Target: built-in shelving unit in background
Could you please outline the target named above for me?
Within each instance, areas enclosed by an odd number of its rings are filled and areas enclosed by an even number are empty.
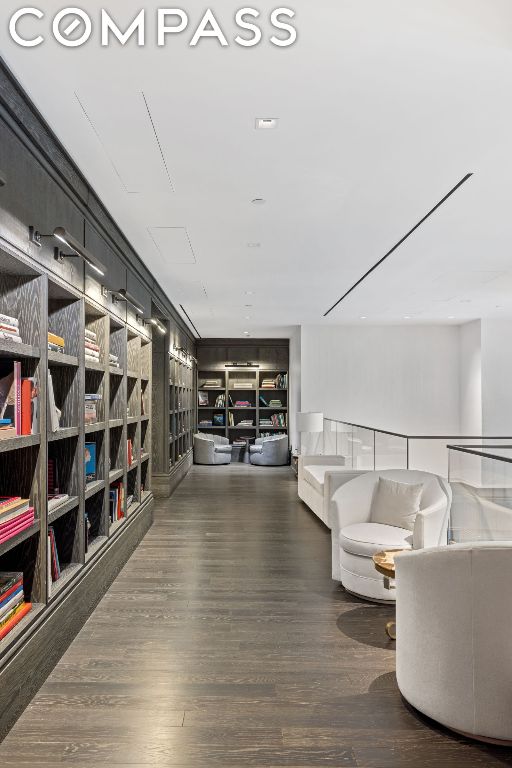
[[[161,317],[161,323],[166,333],[154,335],[153,356],[153,411],[162,416],[155,420],[155,426],[153,434],[153,487],[156,496],[165,497],[169,495],[184,476],[192,464],[193,435],[196,425],[196,364],[194,355],[195,351],[183,336],[174,322]],[[154,317],[159,317],[159,307],[153,307]]]
[[[23,572],[25,601],[33,604],[32,610],[0,643],[0,658],[45,610],[57,600],[71,583],[151,496],[152,364],[152,339],[147,327],[133,328],[118,315],[54,276],[37,269],[29,260],[0,247],[0,313],[18,319],[22,344],[0,340],[0,356],[4,372],[16,361],[21,361],[22,377],[35,377],[38,385],[39,430],[37,434],[0,440],[0,496],[17,496],[29,499],[35,510],[35,525],[0,545],[0,572]],[[58,492],[69,497],[63,503],[48,511],[48,462],[58,469]],[[48,568],[48,527],[53,529],[61,570],[60,579],[53,581]],[[110,490],[120,485],[124,488],[124,500],[117,519],[110,520]],[[98,362],[85,359],[85,330],[94,331],[100,352]],[[99,396],[96,422],[85,423],[85,393]],[[48,386],[51,377],[56,407],[61,411],[60,428],[52,432]],[[88,483],[85,470],[86,443],[96,448],[96,474]],[[64,353],[48,352],[48,331],[65,339]],[[128,440],[133,442],[133,462],[128,464]],[[110,364],[110,353],[118,358],[119,366]]]
[[[240,438],[253,438],[274,434],[288,434],[289,378],[289,341],[277,339],[253,340],[236,340],[209,339],[197,341],[198,370],[197,379],[197,417],[198,431],[226,436],[231,443]],[[252,421],[252,426],[243,425],[242,421]],[[265,424],[265,420],[276,422],[271,425]],[[237,402],[246,404],[237,406]]]
[[[276,386],[287,382],[288,372],[282,369],[278,370],[230,367],[223,371],[213,373],[207,370],[198,370],[198,428],[200,432],[218,434],[229,437],[231,443],[239,437],[257,438],[268,434],[288,434],[288,386]],[[269,406],[271,400],[279,401],[280,405]],[[273,387],[263,386],[264,382],[273,382]],[[252,421],[252,426],[243,425],[244,421]],[[272,425],[266,424],[265,420],[275,421]],[[221,386],[213,386],[217,378]],[[203,422],[212,422],[211,426]],[[208,398],[208,405],[203,403]],[[216,425],[215,421],[223,421]]]

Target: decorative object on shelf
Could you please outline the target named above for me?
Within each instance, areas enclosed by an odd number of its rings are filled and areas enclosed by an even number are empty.
[[[302,412],[297,414],[297,430],[302,435],[306,435],[304,445],[301,445],[301,452],[310,455],[317,455],[319,452],[319,434],[323,433],[323,424],[324,418],[322,412]]]
[[[98,410],[97,408],[98,404],[102,402],[102,394],[96,394],[92,393],[90,394],[85,394],[85,411],[84,422],[86,425],[96,423],[98,422]]]
[[[198,391],[198,403],[200,407],[207,407],[209,404],[209,398],[207,393],[202,391]]]

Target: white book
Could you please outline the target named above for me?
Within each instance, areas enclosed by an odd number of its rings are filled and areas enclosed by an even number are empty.
[[[16,318],[8,316],[4,314],[0,314],[0,324],[4,324],[17,327],[19,326],[19,320]]]
[[[48,598],[52,597],[51,596],[52,588],[52,571],[51,562],[52,552],[50,536],[48,534],[47,539],[47,582]]]
[[[95,342],[96,342],[97,338],[97,334],[94,332],[87,329],[85,329],[85,338],[90,341]]]
[[[50,426],[52,432],[57,432],[60,428],[60,421],[61,411],[56,407],[52,376],[50,371],[48,371],[48,395],[50,415]]]
[[[5,340],[11,341],[17,343],[22,343],[22,338],[18,335],[13,334],[6,331],[0,331],[0,339]]]

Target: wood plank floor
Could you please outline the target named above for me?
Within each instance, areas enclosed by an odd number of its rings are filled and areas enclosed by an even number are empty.
[[[394,676],[394,647],[384,634],[384,623],[392,614],[389,608],[366,604],[348,596],[330,580],[330,538],[328,532],[296,498],[296,481],[291,470],[237,466],[193,469],[171,500],[158,502],[154,526],[70,648],[0,748],[0,766],[71,766],[79,768],[164,766],[194,768],[353,766],[373,768],[512,766],[512,750],[479,746],[440,729],[409,710],[400,699]]]

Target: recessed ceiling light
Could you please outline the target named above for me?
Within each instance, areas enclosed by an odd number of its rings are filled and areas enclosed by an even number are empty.
[[[250,291],[245,291],[245,295],[248,296],[249,296],[253,295],[253,291],[252,291],[248,290]]]
[[[360,319],[362,320],[366,320],[367,318],[367,316],[361,316]]]
[[[250,242],[252,243],[248,243],[247,247],[250,248],[259,248],[261,247],[261,243],[257,242]]]
[[[250,336],[250,332],[246,331],[244,331],[244,335],[246,336]]]
[[[278,128],[279,120],[278,118],[256,118],[255,123],[255,128],[258,130],[274,130]]]
[[[448,320],[454,320],[455,318],[455,316],[448,316]]]
[[[255,198],[250,202],[255,205],[264,205],[266,202],[266,200],[262,198]]]
[[[403,317],[405,318],[404,319],[408,320],[411,319],[411,316],[407,315]]]
[[[251,316],[245,316],[245,319],[250,320],[251,318]]]
[[[464,299],[459,301],[461,302],[459,303],[470,303],[473,301],[469,299]]]

